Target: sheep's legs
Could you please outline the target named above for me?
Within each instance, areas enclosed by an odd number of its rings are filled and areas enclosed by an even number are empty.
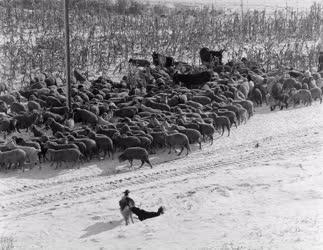
[[[133,166],[133,160],[129,160],[130,164],[130,167],[132,170]]]

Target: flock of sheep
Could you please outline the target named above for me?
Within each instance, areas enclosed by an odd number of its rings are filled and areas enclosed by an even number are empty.
[[[53,75],[43,73],[33,77],[28,87],[14,92],[8,93],[6,84],[0,85],[0,130],[5,139],[0,146],[0,168],[5,170],[18,168],[24,170],[26,166],[30,168],[45,161],[49,161],[59,167],[66,163],[73,166],[95,158],[112,157],[118,151],[122,153],[117,157],[121,161],[129,161],[132,167],[133,160],[141,160],[141,166],[145,163],[152,167],[148,156],[160,149],[168,148],[170,153],[176,149],[180,149],[179,156],[185,149],[187,155],[190,151],[190,144],[197,144],[202,148],[202,142],[213,142],[215,133],[219,133],[223,136],[225,131],[229,137],[232,128],[246,122],[254,113],[254,106],[269,105],[272,111],[278,105],[281,109],[302,104],[311,105],[313,100],[319,99],[322,103],[322,79],[319,73],[302,72],[291,69],[282,71],[266,72],[256,63],[244,58],[238,61],[230,61],[224,65],[222,61],[223,50],[216,52],[203,47],[200,52],[202,66],[195,67],[183,62],[176,61],[172,58],[154,52],[152,56],[153,65],[147,60],[129,59],[130,71],[119,83],[103,77],[90,81],[78,70],[74,71],[72,90],[72,110],[67,109],[65,89]]]

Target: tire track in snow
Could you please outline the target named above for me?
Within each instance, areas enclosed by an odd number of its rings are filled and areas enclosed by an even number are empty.
[[[289,135],[287,134],[271,139],[267,145],[264,145],[260,152],[255,150],[238,155],[235,149],[240,147],[250,149],[250,146],[254,146],[254,142],[238,145],[232,148],[224,156],[217,153],[221,148],[215,150],[210,152],[199,152],[196,154],[203,157],[203,163],[200,156],[198,159],[185,158],[172,160],[173,161],[185,161],[189,160],[189,164],[176,168],[163,169],[153,170],[147,173],[138,171],[135,176],[126,176],[129,173],[118,176],[98,176],[75,178],[66,182],[62,182],[63,190],[61,191],[56,190],[58,183],[48,183],[48,186],[40,184],[38,185],[33,185],[27,190],[20,189],[13,191],[10,195],[1,194],[0,212],[9,212],[42,206],[48,204],[72,200],[98,193],[122,189],[129,186],[156,182],[156,181],[174,178],[212,170],[229,166],[236,167],[249,166],[258,161],[279,159],[281,156],[292,153],[304,153],[319,149],[317,142],[321,142],[312,138],[306,141],[303,135],[309,132],[303,130],[300,133],[292,132],[297,134],[298,144],[292,143],[288,143]],[[286,146],[284,149],[280,143],[280,137],[285,137]],[[290,137],[290,140],[295,140],[295,137]],[[269,138],[263,138],[262,143]],[[161,163],[160,166],[167,163]],[[90,183],[81,183],[86,181]],[[52,189],[48,191],[48,187]]]

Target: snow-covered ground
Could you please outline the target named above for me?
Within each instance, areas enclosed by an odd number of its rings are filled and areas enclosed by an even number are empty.
[[[268,112],[267,108],[257,109],[257,114],[245,124],[233,130],[230,137],[217,138],[213,145],[203,144],[203,151],[195,147],[190,155],[179,157],[173,155],[169,156],[166,152],[152,156],[153,170],[145,166],[140,170],[130,171],[125,164],[120,164],[115,160],[83,165],[80,169],[68,169],[54,170],[46,166],[41,170],[35,169],[29,172],[0,173],[0,236],[12,238],[15,249],[212,249],[323,249],[323,105],[316,103],[309,107],[301,107],[284,111]],[[141,222],[137,220],[129,226],[125,226],[119,211],[118,202],[124,189],[129,189],[131,196],[140,208],[156,211],[162,204],[166,209],[165,214],[159,217]]]

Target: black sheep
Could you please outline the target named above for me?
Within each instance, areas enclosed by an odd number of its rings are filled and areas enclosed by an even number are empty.
[[[130,64],[137,67],[148,67],[150,66],[150,62],[146,60],[142,59],[132,59],[132,57],[129,61],[129,65]]]
[[[202,72],[193,74],[181,74],[175,73],[173,79],[175,84],[179,84],[181,81],[186,87],[191,88],[194,86],[197,87],[204,85],[205,83],[210,81],[212,77],[212,73],[208,71],[206,71]]]

